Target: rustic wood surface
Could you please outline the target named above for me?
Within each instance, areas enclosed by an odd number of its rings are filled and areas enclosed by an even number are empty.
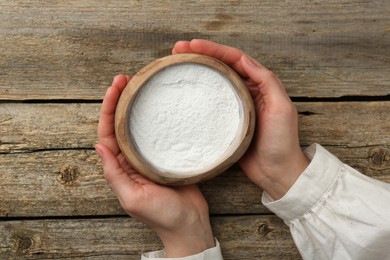
[[[36,259],[58,258],[109,259],[139,259],[141,253],[161,248],[161,244],[158,238],[147,228],[139,222],[129,218],[97,218],[92,220],[86,219],[72,219],[17,221],[0,222],[0,238],[0,259],[19,259],[23,258]],[[265,259],[273,258],[284,259],[299,259],[299,254],[293,242],[288,229],[277,216],[255,216],[223,217],[219,216],[211,219],[215,235],[219,238],[225,259],[245,259],[255,259],[260,256]]]
[[[0,199],[0,216],[18,217],[35,216],[109,215],[124,214],[113,194],[104,181],[98,157],[92,147],[97,141],[96,131],[100,104],[38,104],[6,103],[0,105],[1,137],[0,144],[0,186],[3,195]],[[323,145],[346,163],[373,177],[390,182],[390,102],[321,102],[310,102],[308,103],[296,103],[300,117],[300,128],[301,144],[306,145],[317,142]],[[260,203],[261,190],[244,177],[237,165],[215,179],[201,184],[202,189],[209,201],[212,213],[221,214],[240,214],[269,212]]]
[[[0,103],[0,153],[32,152],[38,150],[56,149],[70,149],[93,148],[97,141],[97,127],[101,105],[85,103],[42,103],[38,104],[32,103],[7,103]],[[390,125],[390,102],[295,102],[300,116],[300,130],[301,144],[305,146],[317,142],[327,146],[352,147],[389,145],[390,139],[389,133]]]
[[[0,185],[2,196],[0,200],[0,217],[78,216],[107,215],[114,215],[125,214],[119,205],[115,196],[106,184],[103,178],[100,163],[94,151],[88,150],[68,150],[64,151],[47,151],[28,154],[12,154],[0,156]],[[261,190],[247,179],[240,170],[238,166],[234,166],[225,173],[209,181],[204,182],[200,186],[209,203],[211,214],[250,214],[269,213],[260,202]],[[390,147],[340,148],[326,147],[350,165],[363,171],[368,175],[390,183]]]
[[[272,69],[284,80],[291,96],[336,97],[348,95],[384,95],[383,88],[388,87],[390,82],[388,70],[390,46],[390,25],[389,21],[390,2],[385,0],[343,1],[336,0],[326,1],[299,0],[295,1],[242,1],[238,0],[168,1],[126,1],[120,0],[107,2],[94,0],[82,1],[0,1],[0,51],[2,55],[0,62],[0,99],[11,100],[40,99],[101,99],[108,84],[116,73],[134,73],[152,60],[169,54],[174,42],[178,40],[189,40],[193,38],[204,38],[235,46],[242,49]]]
[[[141,253],[162,247],[159,240],[148,228],[126,215],[102,177],[102,169],[93,147],[97,140],[96,133],[101,100],[114,75],[118,73],[133,74],[149,62],[169,54],[175,41],[205,38],[240,48],[274,71],[283,81],[299,112],[301,145],[304,147],[314,142],[320,143],[346,163],[377,179],[390,182],[390,17],[390,2],[385,0],[273,1],[238,0],[164,1],[143,0],[87,1],[62,1],[0,0],[0,259],[139,259]],[[260,202],[262,191],[249,181],[236,164],[225,173],[200,185],[209,203],[215,235],[219,238],[225,259],[301,259],[286,226],[280,219],[270,213]]]

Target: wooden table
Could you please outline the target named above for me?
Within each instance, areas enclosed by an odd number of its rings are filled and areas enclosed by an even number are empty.
[[[390,2],[385,0],[273,1],[215,0],[191,1],[118,0],[114,1],[54,1],[0,0],[0,259],[39,259],[43,258],[88,259],[139,259],[141,253],[162,247],[159,240],[147,227],[126,215],[103,178],[100,162],[93,148],[97,140],[96,130],[102,98],[114,75],[120,73],[133,74],[146,64],[169,53],[175,41],[204,38],[240,48],[274,71],[283,81],[299,112],[301,145],[306,146],[314,142],[320,143],[345,162],[374,178],[390,182],[390,19]],[[234,166],[224,174],[200,185],[209,203],[214,231],[221,243],[225,259],[300,259],[288,229],[280,219],[268,211],[261,203],[261,191],[246,178],[238,167]]]

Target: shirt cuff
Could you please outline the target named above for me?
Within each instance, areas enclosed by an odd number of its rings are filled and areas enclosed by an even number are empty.
[[[262,199],[262,203],[269,209],[285,221],[289,221],[293,219],[298,218],[317,204],[331,188],[337,179],[342,165],[342,162],[319,144],[313,144],[303,151],[305,154],[311,161],[309,165],[286,194],[280,199],[275,201],[265,192],[263,192]]]
[[[166,260],[170,259],[175,260],[223,260],[220,245],[217,239],[215,239],[215,242],[216,246],[212,248],[210,248],[200,253],[193,255],[185,257],[175,258],[166,258],[165,255],[165,250],[156,251],[147,253],[144,253],[141,258],[141,260],[153,259],[154,260]]]

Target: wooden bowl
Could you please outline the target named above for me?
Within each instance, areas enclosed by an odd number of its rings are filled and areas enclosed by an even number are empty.
[[[225,64],[220,61],[208,56],[193,54],[179,54],[162,58],[154,61],[146,66],[137,73],[128,84],[124,90],[121,96],[117,106],[115,118],[115,128],[116,138],[121,151],[126,159],[133,167],[138,172],[148,178],[160,184],[173,185],[186,185],[196,183],[213,177],[223,172],[240,159],[249,146],[254,133],[255,123],[255,113],[253,101],[247,88],[240,77],[235,71]],[[184,64],[192,63],[199,64],[210,67],[218,71],[230,81],[235,91],[236,96],[241,104],[240,112],[242,129],[239,129],[234,141],[237,145],[220,161],[204,172],[190,173],[185,175],[172,172],[165,172],[158,169],[145,159],[139,151],[133,139],[129,129],[129,118],[134,100],[135,100],[140,89],[157,73],[170,66]]]

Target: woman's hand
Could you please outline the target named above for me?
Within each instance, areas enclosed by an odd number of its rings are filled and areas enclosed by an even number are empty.
[[[255,183],[264,189],[273,199],[280,199],[291,187],[310,162],[304,155],[299,145],[298,130],[298,118],[296,109],[287,94],[280,80],[270,71],[238,49],[203,40],[192,40],[191,42],[183,41],[177,42],[172,51],[173,54],[185,53],[196,53],[210,56],[220,60],[233,68],[246,82],[254,101],[257,115],[257,121],[255,135],[252,145],[244,156],[239,162],[241,167],[248,177]]]
[[[157,233],[164,245],[167,257],[181,257],[195,254],[215,246],[209,220],[208,205],[200,191],[196,185],[177,187],[173,188],[159,185],[147,179],[135,172],[126,160],[119,149],[115,135],[114,122],[116,106],[122,91],[130,80],[130,76],[119,75],[114,78],[112,85],[107,91],[103,101],[99,123],[98,132],[99,142],[95,147],[102,161],[105,178],[117,196],[121,205],[128,214],[146,224]]]

